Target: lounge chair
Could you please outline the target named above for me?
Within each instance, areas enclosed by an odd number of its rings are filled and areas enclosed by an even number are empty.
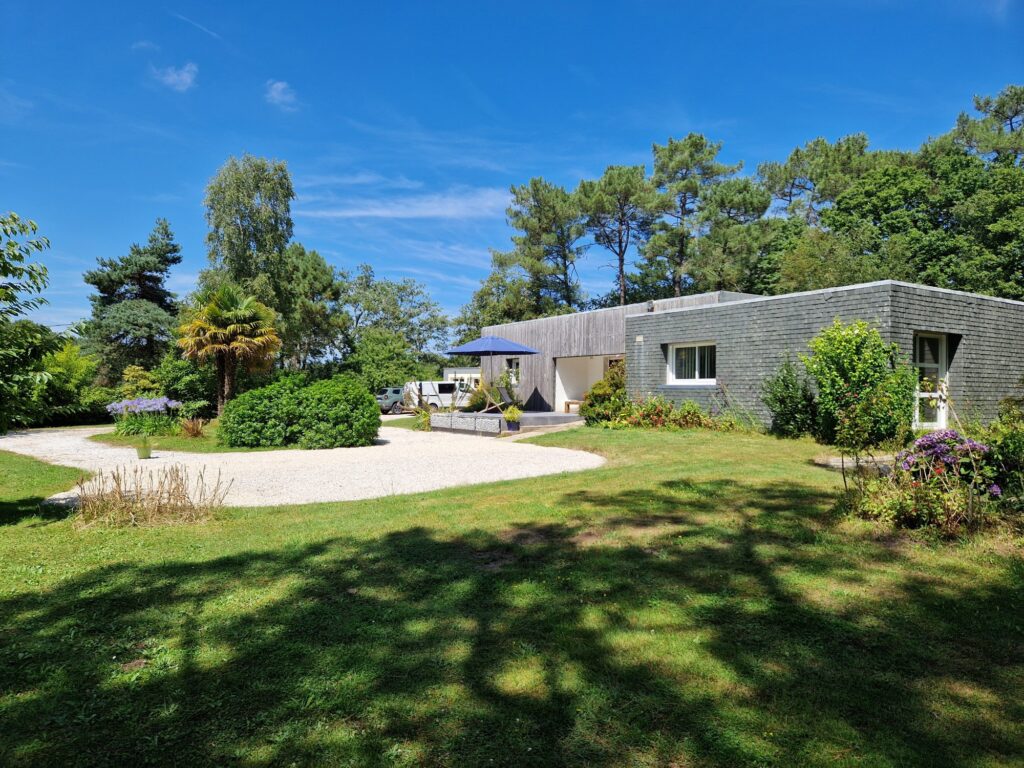
[[[482,412],[487,413],[500,412],[507,408],[516,404],[515,398],[509,393],[508,388],[502,387],[497,387],[496,390],[498,394],[498,401],[492,400],[488,393],[488,403]]]

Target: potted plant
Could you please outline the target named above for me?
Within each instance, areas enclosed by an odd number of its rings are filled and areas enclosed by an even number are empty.
[[[152,449],[147,435],[143,435],[141,444],[137,446],[137,455],[139,459],[150,459],[152,454]]]
[[[520,430],[520,423],[522,415],[522,411],[517,406],[511,406],[503,411],[502,414],[509,432],[516,432]]]

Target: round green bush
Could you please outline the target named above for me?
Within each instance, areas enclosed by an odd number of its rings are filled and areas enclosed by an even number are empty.
[[[297,443],[301,435],[299,424],[302,416],[302,405],[301,394],[306,384],[304,377],[292,375],[284,377],[270,385],[245,392],[227,403],[222,414],[218,430],[218,440],[231,447],[279,447]]]
[[[373,395],[365,385],[351,377],[341,376],[316,382],[303,389],[299,395],[301,415],[299,425],[299,444],[302,448],[316,449],[370,445],[377,436],[381,422],[380,409]]]
[[[279,447],[298,444],[302,448],[327,448],[369,445],[376,438],[381,422],[379,408],[374,397],[364,385],[351,377],[341,376],[308,384],[302,376],[286,376],[267,386],[243,393],[226,405],[219,426],[219,440],[232,447]]]

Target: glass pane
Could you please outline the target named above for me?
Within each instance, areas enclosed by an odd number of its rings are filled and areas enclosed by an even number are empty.
[[[918,421],[923,424],[934,423],[938,423],[938,404],[936,400],[927,398],[919,398],[919,408]]]
[[[934,337],[917,336],[916,353],[916,362],[926,364],[938,365],[940,361],[939,359],[941,339]]]
[[[716,375],[716,346],[703,346],[698,349],[699,355],[699,378],[704,379],[713,379]]]
[[[939,375],[937,367],[929,366],[921,366],[918,368],[919,374],[919,383],[921,391],[933,392],[937,390],[939,382]]]
[[[696,379],[696,348],[690,347],[684,347],[675,349],[675,359],[674,370],[676,379]]]

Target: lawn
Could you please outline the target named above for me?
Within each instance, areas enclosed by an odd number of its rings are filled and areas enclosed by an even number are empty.
[[[656,433],[578,429],[533,439],[541,443],[599,451],[610,463],[597,471],[353,503],[232,510],[199,527],[75,531],[67,520],[7,519],[0,546],[0,765],[88,765],[715,766],[1020,766],[1024,748],[1024,566],[1020,542],[996,533],[945,545],[836,517],[832,509],[838,476],[813,465],[815,444],[709,432]],[[42,496],[44,477],[26,473],[10,488],[7,455],[0,458],[3,498]]]

